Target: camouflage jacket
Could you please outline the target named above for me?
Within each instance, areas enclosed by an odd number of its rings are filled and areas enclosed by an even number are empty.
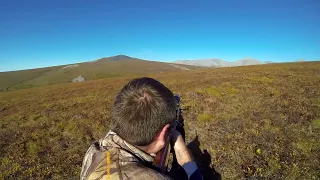
[[[105,138],[99,140],[91,145],[87,151],[83,160],[82,168],[80,178],[82,180],[93,179],[97,180],[104,179],[110,180],[117,179],[137,179],[141,180],[148,179],[171,179],[171,178],[158,172],[152,168],[152,163],[154,159],[152,156],[135,147],[124,140],[115,133],[111,131],[109,131]]]

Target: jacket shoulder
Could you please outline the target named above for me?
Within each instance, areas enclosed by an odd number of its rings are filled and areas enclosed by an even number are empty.
[[[117,159],[118,155],[115,148],[112,148],[108,150],[104,149],[101,147],[99,147],[99,143],[96,142],[91,145],[87,151],[83,160],[81,174],[80,173],[80,178],[81,180],[92,179],[104,179],[108,176],[108,179],[119,179],[118,170],[116,163],[116,162],[112,161],[113,159]]]
[[[121,167],[121,171],[122,177],[124,180],[130,179],[131,180],[147,180],[151,179],[160,180],[168,180],[172,179],[170,177],[160,173],[153,169],[146,167],[139,163],[131,163]]]

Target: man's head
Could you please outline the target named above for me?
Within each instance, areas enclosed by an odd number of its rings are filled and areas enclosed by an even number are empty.
[[[166,135],[166,131],[173,122],[176,116],[176,105],[174,99],[173,93],[161,83],[151,78],[144,77],[132,80],[126,85],[125,85],[117,96],[112,111],[112,122],[111,129],[117,133],[121,137],[130,143],[137,146],[146,146],[158,140],[163,141],[164,136]]]

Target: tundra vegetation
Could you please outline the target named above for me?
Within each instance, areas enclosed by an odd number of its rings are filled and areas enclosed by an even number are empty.
[[[92,141],[103,137],[109,129],[110,109],[117,93],[127,82],[136,77],[147,76],[155,78],[163,83],[176,93],[182,95],[182,107],[186,109],[184,113],[186,128],[187,142],[194,138],[196,129],[202,149],[207,149],[211,157],[211,166],[225,179],[242,179],[246,178],[269,179],[320,179],[320,62],[305,62],[298,63],[273,64],[254,66],[190,70],[186,71],[132,75],[125,75],[104,79],[75,83],[68,83],[10,91],[0,93],[0,179],[77,179],[80,173],[83,156]]]

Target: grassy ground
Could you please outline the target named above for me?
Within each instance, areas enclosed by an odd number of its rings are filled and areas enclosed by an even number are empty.
[[[198,132],[201,149],[207,149],[211,156],[211,164],[223,179],[241,179],[248,178],[269,179],[320,179],[320,173],[319,165],[320,161],[320,62],[307,63],[281,64],[255,66],[199,70],[145,75],[158,79],[175,92],[182,95],[182,106],[187,109],[184,114],[186,125],[187,141],[191,141],[195,137],[194,129]],[[81,167],[82,159],[92,139],[102,138],[108,130],[110,108],[117,93],[133,76],[127,76],[72,84],[62,84],[0,93],[0,179],[78,179]]]

